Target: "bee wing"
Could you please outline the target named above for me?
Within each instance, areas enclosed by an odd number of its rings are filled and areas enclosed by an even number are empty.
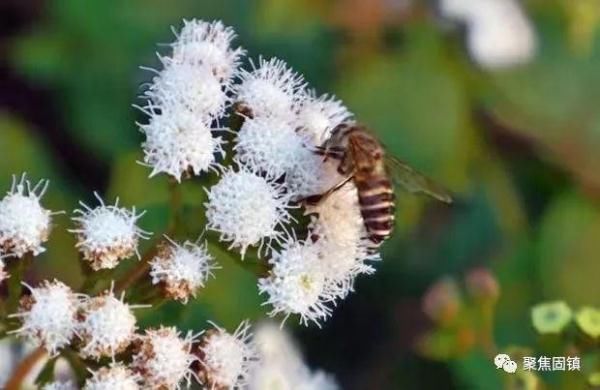
[[[411,193],[420,194],[424,194],[446,203],[452,203],[452,198],[449,192],[441,186],[405,163],[391,156],[386,156],[385,159],[386,166],[393,181],[407,191]]]

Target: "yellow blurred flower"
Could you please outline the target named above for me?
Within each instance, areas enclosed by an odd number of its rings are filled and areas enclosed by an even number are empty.
[[[579,328],[587,335],[593,338],[597,338],[600,334],[600,310],[593,307],[583,307],[576,313],[575,320]]]
[[[563,301],[555,301],[551,302],[543,303],[537,305],[532,308],[532,323],[537,332],[541,334],[556,334],[561,332],[568,325],[572,318],[572,312],[568,305]]]

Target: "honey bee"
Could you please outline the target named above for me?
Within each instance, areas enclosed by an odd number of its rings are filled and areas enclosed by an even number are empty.
[[[449,193],[431,180],[408,165],[391,156],[386,155],[384,148],[374,135],[364,126],[353,123],[344,123],[334,128],[329,139],[321,146],[317,148],[317,152],[326,158],[333,158],[340,161],[337,171],[343,176],[344,180],[323,194],[311,200],[323,199],[352,179],[357,189],[361,214],[370,239],[376,248],[391,235],[394,227],[394,216],[395,204],[394,187],[392,181],[399,186],[411,193],[427,195],[445,203],[451,203],[452,199]]]

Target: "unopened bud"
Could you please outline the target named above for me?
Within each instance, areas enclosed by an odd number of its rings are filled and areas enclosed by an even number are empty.
[[[422,304],[424,312],[434,321],[443,324],[447,324],[453,322],[456,318],[460,310],[461,302],[460,292],[455,280],[449,277],[445,277],[431,285],[424,296]]]
[[[478,300],[495,302],[498,298],[500,294],[500,287],[496,278],[487,268],[482,267],[473,269],[467,274],[465,279],[467,290],[472,297]]]

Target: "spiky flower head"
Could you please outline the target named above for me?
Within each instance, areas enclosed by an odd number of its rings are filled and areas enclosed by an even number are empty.
[[[334,299],[330,286],[327,282],[326,274],[319,257],[318,247],[309,242],[289,241],[280,252],[274,252],[269,262],[272,266],[268,277],[259,279],[258,286],[260,294],[267,294],[266,304],[271,305],[272,309],[269,313],[270,317],[281,313],[285,315],[284,321],[292,314],[300,315],[300,323],[307,325],[310,321],[320,326],[320,321],[328,317],[332,310],[326,305]]]
[[[245,168],[241,167],[237,171],[231,168],[224,173],[219,182],[208,191],[208,201],[206,205],[207,228],[219,232],[223,241],[230,242],[230,248],[240,248],[242,258],[249,246],[260,245],[261,247],[265,240],[270,240],[280,241],[286,234],[281,230],[284,224],[290,221],[291,217],[288,211],[288,198],[284,193],[282,187],[269,180],[255,174]]]
[[[128,258],[135,254],[140,257],[137,249],[139,238],[147,239],[150,234],[139,228],[136,224],[139,219],[145,212],[137,213],[135,207],[130,210],[118,207],[119,199],[117,198],[114,205],[106,205],[103,200],[98,194],[94,193],[100,205],[93,209],[80,201],[80,205],[84,208],[73,211],[77,216],[71,218],[76,222],[77,228],[69,231],[76,233],[78,240],[76,245],[82,253],[84,259],[88,261],[92,269],[96,270],[113,268],[117,266],[120,260]]]
[[[92,372],[92,377],[86,380],[83,390],[136,390],[141,389],[139,383],[141,379],[139,375],[133,373],[131,370],[120,363],[114,363],[109,367],[101,367],[97,372]]]
[[[304,87],[305,83],[303,77],[290,69],[284,61],[274,58],[267,60],[260,58],[257,66],[252,62],[252,70],[241,70],[240,75],[241,83],[234,88],[237,102],[248,108],[251,113],[252,117],[269,116],[276,116],[284,120],[293,121],[295,114],[295,110],[303,96],[300,92]]]
[[[139,306],[131,306],[123,301],[123,295],[119,298],[115,297],[111,287],[111,291],[106,291],[101,295],[91,298],[82,305],[78,314],[79,323],[77,328],[82,345],[80,351],[81,355],[85,358],[99,359],[103,357],[112,357],[126,349],[135,338],[136,324],[136,319],[131,310]]]
[[[43,386],[41,390],[75,390],[78,388],[77,387],[73,382],[69,381],[54,381]]]
[[[238,327],[234,333],[230,334],[223,329],[213,324],[214,328],[203,334],[198,347],[199,367],[198,377],[203,385],[208,388],[217,390],[226,389],[240,389],[246,386],[250,372],[257,358],[257,354],[249,332],[250,326],[248,322],[244,321]]]
[[[224,140],[214,134],[216,130],[210,128],[206,122],[188,110],[176,107],[158,111],[153,107],[146,110],[150,116],[149,122],[140,126],[141,131],[146,135],[146,139],[142,144],[144,152],[144,164],[152,168],[150,178],[160,173],[166,173],[179,181],[189,175],[198,175],[209,170],[218,171],[222,167],[217,161],[217,156],[224,157],[225,153],[223,149]]]
[[[320,261],[324,269],[328,282],[333,285],[336,295],[343,298],[352,290],[355,277],[360,274],[370,274],[374,272],[374,268],[366,262],[381,260],[379,254],[373,249],[365,228],[358,201],[358,194],[354,183],[349,182],[313,207],[307,207],[307,212],[315,214],[309,228],[312,238],[316,243],[318,249]]]
[[[52,355],[56,354],[61,348],[69,344],[76,333],[76,322],[77,311],[83,297],[76,294],[66,285],[56,280],[51,282],[46,280],[35,288],[23,283],[29,290],[31,294],[21,298],[18,313],[11,315],[21,320],[21,327],[13,332],[18,335],[31,341],[36,345],[44,348]]]
[[[208,22],[194,19],[189,21],[184,20],[184,27],[177,33],[176,31],[177,40],[172,44],[174,61],[199,65],[207,68],[222,82],[228,82],[236,72],[240,59],[244,52],[241,48],[232,49],[232,42],[235,38],[236,34],[232,27],[226,26],[220,21]]]
[[[221,22],[207,22],[194,20],[184,22],[184,26],[172,45],[173,55],[159,56],[162,66],[162,71],[151,70],[156,74],[143,96],[146,100],[146,105],[140,108],[149,118],[148,123],[138,125],[146,136],[146,140],[142,145],[145,154],[144,163],[153,168],[151,176],[161,173],[166,173],[179,180],[188,174],[196,174],[221,167],[216,162],[216,155],[224,155],[222,146],[223,140],[214,134],[218,129],[211,128],[224,114],[231,101],[229,96],[231,80],[243,51],[239,49],[231,50],[230,45],[235,35],[232,29],[224,26]]]
[[[43,208],[40,202],[48,186],[48,180],[40,180],[33,188],[24,173],[19,179],[15,176],[10,190],[0,202],[0,253],[20,257],[31,251],[34,256],[46,250],[42,245],[48,238],[51,226],[51,218],[52,212]]]
[[[179,331],[173,327],[162,327],[158,329],[150,329],[145,331],[145,335],[141,336],[137,343],[136,350],[131,367],[133,371],[139,374],[145,387],[155,389],[179,389],[184,382],[189,388],[192,372],[189,366],[198,359],[192,352],[193,336],[189,334],[182,338]]]
[[[236,142],[234,149],[236,153],[235,157],[237,161],[255,171],[267,173],[269,177],[278,178],[291,168],[296,160],[298,155],[304,147],[303,139],[297,134],[292,124],[276,116],[265,117],[258,116],[246,119],[237,135]]]
[[[200,245],[187,241],[181,245],[168,239],[169,243],[161,247],[158,254],[150,263],[151,265],[150,274],[153,284],[159,284],[164,291],[167,297],[187,303],[190,296],[195,297],[198,290],[204,286],[209,277],[214,276],[211,271],[219,267],[214,264],[214,258],[208,252],[207,244]]]
[[[326,94],[316,97],[315,91],[309,91],[306,98],[303,99],[298,111],[297,124],[299,131],[307,136],[313,144],[318,146],[322,145],[329,139],[331,132],[335,127],[352,119],[352,115],[342,102],[334,97]]]
[[[186,109],[198,119],[207,123],[222,116],[230,100],[221,82],[209,68],[186,62],[178,62],[169,57],[161,57],[164,69],[155,76],[151,85],[145,92],[145,97],[151,102],[149,106],[159,107],[163,111]]]

